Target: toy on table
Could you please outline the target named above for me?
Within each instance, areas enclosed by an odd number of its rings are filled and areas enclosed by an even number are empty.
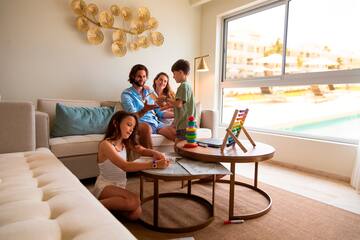
[[[248,151],[247,150],[244,145],[240,142],[239,137],[240,131],[242,130],[250,142],[253,147],[257,146],[247,131],[244,126],[245,121],[249,110],[247,109],[242,110],[236,109],[233,115],[233,117],[230,123],[228,128],[226,130],[226,134],[224,138],[223,143],[221,147],[221,152],[224,152],[225,147],[233,146],[236,144],[241,148],[244,153]]]
[[[190,116],[188,119],[188,126],[186,129],[186,135],[185,135],[187,142],[184,146],[184,148],[194,148],[198,146],[197,142],[196,141],[197,134],[196,133],[197,128],[196,127],[196,122],[194,116]]]

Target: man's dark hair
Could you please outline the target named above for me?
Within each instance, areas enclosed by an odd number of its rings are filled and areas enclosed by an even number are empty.
[[[146,72],[146,76],[148,76],[148,70],[145,65],[139,64],[137,64],[133,66],[129,74],[129,78],[128,80],[131,84],[135,83],[135,76],[138,71],[143,70]]]
[[[190,71],[190,65],[188,61],[183,59],[180,59],[176,61],[172,66],[171,70],[172,72],[176,71],[180,71],[180,70],[184,72],[184,74],[188,75]]]

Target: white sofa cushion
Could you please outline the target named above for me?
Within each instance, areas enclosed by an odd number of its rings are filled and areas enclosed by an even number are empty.
[[[50,150],[58,157],[64,157],[82,155],[93,154],[97,154],[98,150],[98,143],[104,138],[104,134],[90,134],[88,135],[81,135],[69,136],[50,138],[49,140]]]
[[[136,238],[108,211],[104,208],[101,204],[79,181],[48,149],[43,148],[32,152],[0,154],[0,239],[20,239],[24,240],[31,239],[134,239]]]

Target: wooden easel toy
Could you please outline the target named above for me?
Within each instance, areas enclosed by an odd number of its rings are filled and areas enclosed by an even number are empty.
[[[256,145],[255,143],[247,131],[244,126],[245,121],[249,110],[248,109],[242,110],[240,110],[236,109],[233,115],[233,117],[227,129],[226,128],[226,133],[221,148],[221,152],[224,152],[225,147],[233,146],[236,144],[241,148],[244,153],[248,152],[247,151],[247,150],[238,138],[241,131],[242,130],[254,148]]]

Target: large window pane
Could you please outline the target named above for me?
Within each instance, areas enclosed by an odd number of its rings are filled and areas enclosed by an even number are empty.
[[[236,16],[232,16],[224,20],[225,27],[224,42],[225,46],[223,75],[220,84],[222,92],[222,123],[227,125],[235,108],[250,108],[246,125],[267,131],[347,142],[357,142],[360,130],[360,64],[360,33],[357,26],[360,21],[360,1],[356,0],[333,1],[319,0],[284,0],[269,5],[265,4],[247,12],[243,11]],[[282,72],[283,59],[285,59],[285,72]],[[290,10],[285,14],[286,9]]]
[[[330,0],[291,0],[289,7],[287,50],[286,73],[292,73],[313,72],[337,70],[360,68],[360,33],[357,29],[360,22],[360,1],[356,0],[328,1]]]
[[[284,5],[282,5],[259,12],[228,21],[227,27],[226,58],[225,62],[226,68],[225,79],[230,80],[252,77],[259,77],[277,75],[281,74],[282,57],[283,27],[285,11]]]
[[[360,90],[360,84],[343,84],[333,85],[321,85],[281,87],[273,87],[270,94],[263,94],[260,88],[227,88],[223,89],[223,115],[222,113],[223,124],[228,124],[231,119],[234,109],[239,108],[249,108],[249,113],[245,125],[249,127],[253,127],[262,129],[286,131],[302,135],[309,135],[326,138],[339,138],[345,141],[350,140],[358,141],[360,130]]]

